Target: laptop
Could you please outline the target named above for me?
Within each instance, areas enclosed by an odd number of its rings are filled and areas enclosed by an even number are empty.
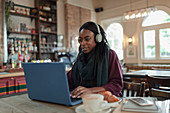
[[[24,70],[27,87],[27,89],[28,95],[30,99],[44,101],[48,102],[61,104],[69,106],[77,105],[83,101],[80,99],[72,99],[70,96],[69,86],[68,84],[67,77],[65,69],[65,64],[63,63],[23,63],[23,68]]]

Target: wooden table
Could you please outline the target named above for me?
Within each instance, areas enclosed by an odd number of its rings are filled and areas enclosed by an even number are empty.
[[[57,104],[45,102],[32,100],[28,98],[28,94],[27,93],[25,94],[18,95],[2,98],[0,98],[0,113],[76,113],[75,110],[75,108],[81,104],[74,106],[68,106]],[[112,113],[135,113],[133,112],[129,112],[121,111],[122,102],[118,107],[113,110]],[[139,112],[134,112],[137,113]]]
[[[160,112],[152,112],[155,113],[170,113],[169,107],[170,101],[170,100],[165,101],[167,102],[163,101],[159,101],[158,103],[163,105],[162,106],[161,108],[160,106],[161,110]],[[148,112],[136,112],[126,111],[122,111],[121,108],[123,103],[119,103],[121,104],[116,108],[115,109],[112,113],[150,113]]]
[[[164,77],[168,77],[169,79],[170,75],[170,71],[166,71],[154,70],[139,70],[137,71],[125,73],[123,73],[123,77],[139,78],[145,78],[145,76],[146,74],[156,76]]]
[[[0,98],[0,113],[75,113],[75,108],[79,105],[73,106],[67,106],[51,103],[44,102],[32,100],[28,98],[28,94],[20,94],[22,95],[17,95],[4,98]]]

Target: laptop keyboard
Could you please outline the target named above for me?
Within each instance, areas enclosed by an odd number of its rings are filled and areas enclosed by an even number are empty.
[[[71,101],[74,102],[82,99],[80,98],[71,98]]]

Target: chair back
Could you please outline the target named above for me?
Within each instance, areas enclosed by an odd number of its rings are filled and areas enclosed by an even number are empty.
[[[143,97],[144,95],[145,83],[144,82],[138,83],[124,81],[124,87],[122,93],[124,98],[125,97],[137,97],[138,96]]]
[[[169,99],[170,99],[170,77],[168,78],[162,77],[158,76],[160,77],[146,75],[146,77],[149,89],[149,96],[156,97],[160,100]]]

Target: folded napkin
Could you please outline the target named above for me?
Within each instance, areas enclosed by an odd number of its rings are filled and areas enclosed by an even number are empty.
[[[158,105],[160,109],[161,107],[161,113],[170,113],[170,100],[166,100],[164,101],[156,101],[157,107]]]

